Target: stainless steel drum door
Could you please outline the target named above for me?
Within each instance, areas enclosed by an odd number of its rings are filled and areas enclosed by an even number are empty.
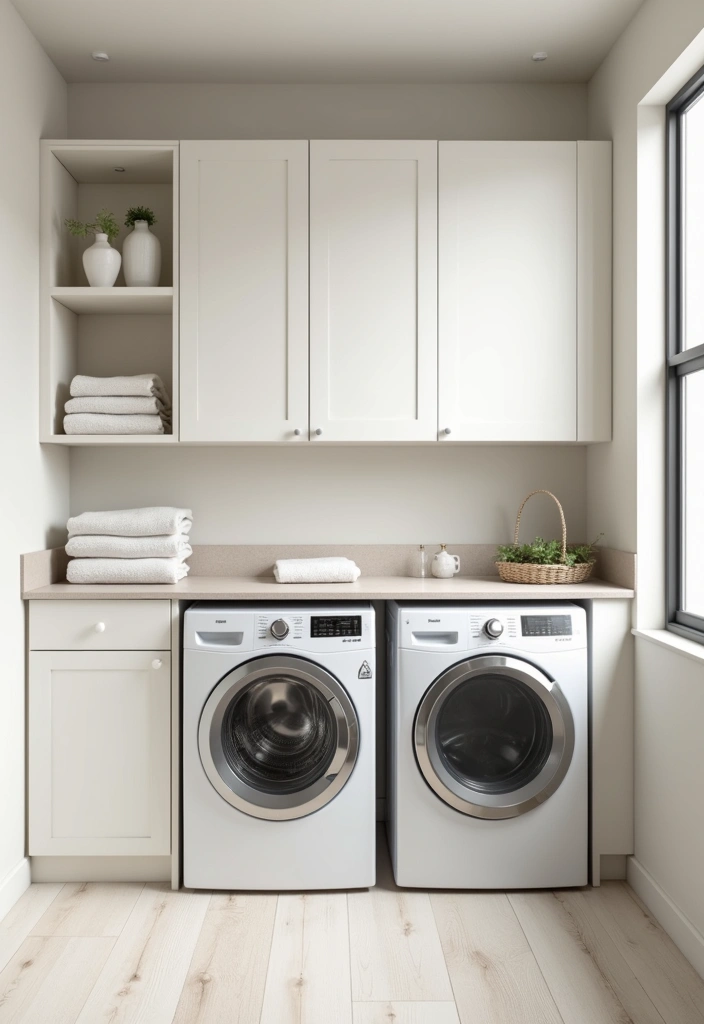
[[[354,707],[343,687],[329,672],[303,658],[276,656],[258,658],[232,671],[220,681],[209,696],[201,714],[198,739],[201,762],[212,785],[229,804],[253,816],[266,819],[281,820],[300,818],[317,810],[334,798],[352,774],[359,747],[359,725]]]
[[[477,656],[446,670],[430,685],[418,708],[414,729],[415,754],[423,777],[439,797],[456,810],[475,817],[495,819],[510,818],[525,813],[551,796],[561,783],[569,767],[574,749],[574,723],[570,708],[558,684],[528,662],[515,657]]]

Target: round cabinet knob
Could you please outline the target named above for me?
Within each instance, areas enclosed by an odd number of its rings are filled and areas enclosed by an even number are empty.
[[[270,630],[273,637],[277,640],[282,640],[286,638],[290,630],[289,624],[283,619],[278,619],[271,623]]]
[[[321,428],[316,428],[315,433],[315,434],[319,436],[322,435],[323,432]]]
[[[445,429],[444,427],[443,433],[446,435],[450,435],[451,433],[452,432],[450,427],[446,427]]]
[[[153,669],[157,670],[161,668],[163,663],[161,659],[154,659],[151,664]]]
[[[94,629],[96,633],[101,633],[105,632],[106,626],[104,622],[99,622],[95,625]]]
[[[300,428],[296,428],[292,431],[295,436],[299,436],[301,435],[301,431]]]
[[[497,638],[501,636],[504,630],[504,627],[500,620],[496,618],[492,618],[485,623],[484,630],[488,637],[493,638]]]

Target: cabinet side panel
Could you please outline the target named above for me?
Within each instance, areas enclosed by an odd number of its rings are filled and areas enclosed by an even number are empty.
[[[578,440],[596,442],[611,440],[612,428],[612,144],[608,142],[578,142],[578,162]]]

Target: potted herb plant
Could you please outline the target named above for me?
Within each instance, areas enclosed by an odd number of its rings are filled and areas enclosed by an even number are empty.
[[[157,222],[154,213],[148,206],[130,207],[126,214],[125,225],[134,229],[125,239],[123,247],[124,273],[126,284],[132,287],[153,287],[159,284],[161,265],[161,249],[159,239],[149,231],[150,227]]]
[[[113,287],[119,272],[122,258],[120,253],[109,244],[119,235],[120,228],[114,215],[105,208],[98,212],[93,223],[85,223],[71,218],[65,219],[65,226],[73,236],[84,238],[90,233],[95,234],[95,243],[84,251],[82,258],[84,268],[90,287]]]
[[[542,489],[531,492],[520,506],[515,525],[514,544],[498,546],[496,565],[500,576],[505,582],[537,584],[577,583],[586,581],[590,576],[596,560],[595,549],[599,537],[592,544],[578,545],[568,545],[566,524],[563,509],[555,494]],[[526,503],[534,494],[545,494],[552,498],[558,506],[562,530],[561,539],[547,541],[538,536],[532,543],[519,544],[519,531],[521,516]]]

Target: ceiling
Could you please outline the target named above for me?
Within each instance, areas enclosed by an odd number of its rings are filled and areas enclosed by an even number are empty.
[[[68,82],[418,83],[587,81],[643,0],[13,0],[16,8]],[[91,51],[107,51],[111,61],[101,64],[91,59]],[[530,60],[535,51],[548,51],[549,59],[541,65]]]

